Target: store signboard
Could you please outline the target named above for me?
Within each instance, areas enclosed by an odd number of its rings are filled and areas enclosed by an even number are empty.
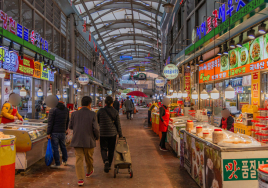
[[[165,77],[170,80],[171,80],[175,79],[178,75],[179,72],[177,66],[173,64],[169,64],[165,66],[163,71],[164,77]]]
[[[155,85],[158,86],[163,87],[165,85],[166,81],[163,77],[157,77],[155,81]]]
[[[19,62],[18,55],[16,52],[10,53],[8,49],[6,48],[0,48],[0,61],[1,67],[2,67],[6,70],[10,71],[11,72],[17,72],[19,66]]]
[[[54,72],[51,70],[49,70],[49,81],[55,82],[54,81]]]
[[[78,82],[82,85],[87,85],[89,83],[89,79],[88,75],[84,74],[81,74],[78,78]]]
[[[22,59],[21,58],[19,55],[19,66],[17,72],[17,73],[29,76],[33,76],[34,74],[34,63],[33,59],[32,59],[25,57]]]
[[[28,28],[24,27],[18,23],[11,17],[8,16],[4,11],[0,10],[0,19],[2,22],[2,28],[6,30],[7,30],[13,34],[18,36],[20,38],[28,42],[30,42],[34,45],[35,45],[39,48],[48,52],[48,42],[44,39],[41,37],[42,36],[33,30],[31,32]]]
[[[188,96],[185,100],[185,107],[188,106],[186,107],[190,107],[190,103],[191,87],[191,75],[190,70],[189,68],[185,68],[184,75],[184,88],[188,95]]]
[[[260,92],[261,88],[259,87],[261,87],[260,78],[261,74],[259,70],[258,72],[255,72],[251,74],[252,81],[251,84],[251,91],[252,89],[251,96],[251,100],[253,105],[257,105],[260,106]]]
[[[257,180],[258,178],[258,167],[263,164],[268,164],[268,162],[267,158],[246,158],[244,159],[223,159],[223,171],[224,181],[228,181],[249,180]]]
[[[42,61],[41,66],[41,71],[42,69],[41,74],[41,79],[45,80],[49,80],[49,72],[47,68],[44,68],[44,64]]]
[[[268,68],[268,33],[247,43],[243,44],[243,47],[234,49],[230,51],[228,55],[219,56],[207,62],[200,65],[199,68],[199,83],[222,79],[225,78],[229,78],[229,74],[230,72],[230,77],[234,77],[239,76],[243,74],[262,70]]]
[[[84,67],[84,73],[93,77],[93,71],[90,69],[86,67]]]
[[[41,66],[40,62],[35,61],[34,64],[34,73],[33,77],[37,78],[41,78],[41,73],[42,69],[41,71]]]

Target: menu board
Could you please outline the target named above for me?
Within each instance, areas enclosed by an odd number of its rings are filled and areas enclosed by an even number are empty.
[[[211,60],[204,63],[199,66],[199,83],[227,78],[231,77],[233,77],[252,72],[257,71],[268,68],[268,33],[255,39],[247,43],[243,44],[241,48],[236,48],[229,51],[228,55],[224,55],[216,57]]]

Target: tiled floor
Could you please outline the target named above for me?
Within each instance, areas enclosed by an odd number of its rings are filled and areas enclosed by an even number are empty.
[[[128,143],[130,148],[133,166],[134,177],[130,179],[128,174],[118,174],[116,179],[113,178],[113,169],[109,174],[104,173],[100,152],[99,142],[97,143],[97,147],[94,154],[94,166],[95,172],[91,177],[85,180],[85,187],[98,188],[96,187],[105,188],[155,188],[197,188],[197,185],[191,178],[184,169],[180,168],[179,161],[171,151],[167,152],[162,152],[158,150],[159,141],[159,137],[157,136],[149,129],[144,128],[144,121],[148,111],[140,110],[138,114],[135,114],[133,120],[127,120],[125,116],[121,116],[121,122],[124,136],[127,137]],[[77,187],[77,181],[75,171],[75,157],[73,148],[68,148],[68,153],[69,157],[68,162],[69,165],[56,170],[46,166],[43,159],[31,167],[24,176],[20,175],[16,175],[15,186],[17,188],[56,188]]]

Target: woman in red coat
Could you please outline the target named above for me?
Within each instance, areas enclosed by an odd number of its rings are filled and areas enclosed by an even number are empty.
[[[167,151],[166,146],[165,148],[165,143],[167,135],[167,133],[170,117],[170,113],[168,108],[169,102],[170,104],[170,99],[168,98],[164,98],[163,100],[163,104],[160,108],[159,110],[160,112],[159,130],[161,133],[162,131],[162,137],[160,143],[160,150],[163,151]]]

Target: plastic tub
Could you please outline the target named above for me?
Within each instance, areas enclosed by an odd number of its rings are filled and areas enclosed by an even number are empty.
[[[258,169],[258,176],[259,188],[267,188],[268,186],[268,164],[264,164],[266,165],[260,165]]]

